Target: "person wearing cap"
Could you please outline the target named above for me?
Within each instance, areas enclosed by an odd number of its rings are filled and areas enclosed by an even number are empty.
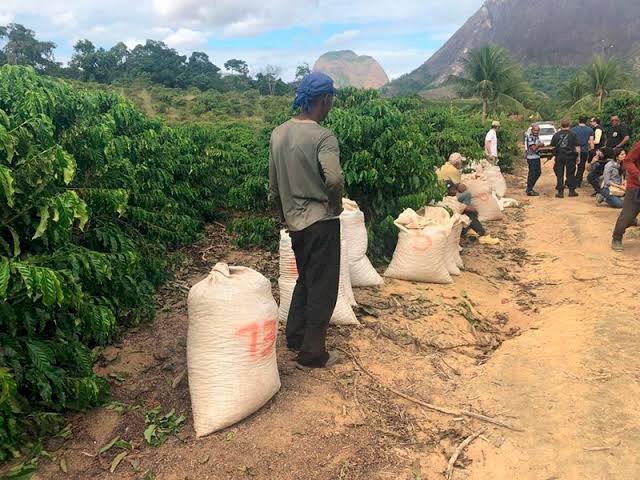
[[[570,128],[571,125],[569,120],[565,118],[561,122],[561,129],[555,133],[551,141],[551,146],[554,147],[554,156],[555,160],[554,169],[557,178],[556,191],[557,189],[556,198],[564,198],[564,192],[565,184],[569,189],[569,197],[577,197],[576,186],[576,172],[580,159],[580,153],[581,151],[578,138]]]
[[[466,186],[461,181],[461,174],[464,163],[467,160],[460,153],[456,152],[451,154],[448,160],[437,172],[437,176],[439,180],[445,182],[450,180],[457,186],[458,192],[458,201],[465,203],[471,200],[471,194],[467,190]]]
[[[491,163],[496,164],[498,159],[498,143],[497,132],[500,126],[500,121],[493,121],[491,128],[487,134],[485,138],[485,152],[488,158]]]
[[[457,184],[461,182],[461,172],[463,165],[466,160],[461,154],[456,152],[451,154],[447,162],[438,170],[437,174],[438,180],[443,181],[450,180]]]
[[[473,235],[468,236],[477,236],[480,244],[487,245],[496,245],[500,243],[500,240],[492,237],[486,233],[486,231],[478,218],[478,212],[476,208],[471,205],[471,195],[465,196],[459,192],[459,184],[457,184],[451,180],[446,180],[445,184],[447,188],[447,193],[449,197],[457,197],[457,201],[465,207],[460,209],[463,214],[468,216],[471,222],[468,228],[463,231],[464,234],[470,234],[470,230],[476,233]]]
[[[270,191],[277,210],[290,235],[298,272],[298,278],[293,294],[286,326],[287,348],[297,353],[296,367],[303,370],[328,367],[340,361],[340,355],[334,351],[328,352],[326,348],[326,333],[337,301],[340,269],[340,219],[344,181],[337,138],[332,132],[320,125],[332,108],[335,91],[333,80],[323,72],[313,72],[304,77],[297,89],[294,104],[300,111],[298,115],[276,128],[271,134],[269,161]]]
[[[526,154],[528,166],[528,175],[526,192],[527,196],[539,196],[539,193],[534,190],[534,188],[542,173],[541,164],[541,157],[539,151],[540,148],[544,147],[544,143],[540,139],[540,126],[536,124],[532,124],[530,132],[526,139]]]

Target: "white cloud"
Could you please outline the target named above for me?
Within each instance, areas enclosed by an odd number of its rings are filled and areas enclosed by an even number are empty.
[[[344,44],[356,38],[361,34],[361,30],[348,30],[341,33],[335,34],[330,37],[325,43],[328,46],[332,47]]]
[[[83,0],[0,0],[0,24],[16,21],[34,29],[39,39],[55,41],[60,47],[55,53],[60,59],[70,55],[73,40],[88,38],[97,46],[108,48],[123,40],[131,47],[150,39],[162,40],[184,54],[190,49],[205,49],[207,44],[215,45],[217,40],[223,42],[224,47],[209,49],[211,56],[220,67],[228,58],[245,58],[257,72],[268,64],[282,65],[286,79],[294,78],[296,64],[303,62],[313,63],[325,49],[343,44],[363,55],[373,55],[392,78],[417,67],[426,60],[432,43],[442,41],[482,4],[483,0],[395,0],[391,5],[381,1],[363,0],[136,0],[102,0],[98,2]],[[349,29],[325,40],[323,32],[338,25],[350,25]],[[265,42],[259,37],[252,42],[251,38],[279,28],[284,30]],[[289,37],[286,29],[296,29]],[[422,37],[427,43],[413,40]]]
[[[13,22],[14,20],[14,15],[10,13],[0,13],[0,25],[5,25]]]
[[[53,25],[57,27],[64,28],[72,28],[76,26],[76,21],[74,15],[72,11],[62,12],[57,14],[53,16],[51,20]]]
[[[145,43],[143,40],[130,38],[125,40],[124,39],[124,43],[128,48],[130,50],[134,49],[137,45],[140,45]]]
[[[191,49],[199,47],[207,42],[207,34],[203,32],[189,29],[187,28],[180,28],[167,36],[164,41],[169,46],[178,49]]]

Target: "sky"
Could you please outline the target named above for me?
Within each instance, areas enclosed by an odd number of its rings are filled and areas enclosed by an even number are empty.
[[[246,60],[254,74],[271,65],[281,67],[284,80],[293,79],[297,65],[304,63],[312,65],[322,53],[332,50],[352,50],[361,55],[370,55],[378,60],[392,79],[410,72],[426,61],[482,4],[482,0],[395,0],[391,1],[359,0],[79,0],[0,0],[0,25],[16,22],[35,30],[38,39],[54,41],[57,46],[55,53],[58,61],[67,62],[70,58],[76,41],[87,38],[99,47],[109,48],[121,40],[131,47],[148,39],[161,40],[182,54],[198,51],[205,51],[214,63],[222,68],[225,61],[231,58]]]

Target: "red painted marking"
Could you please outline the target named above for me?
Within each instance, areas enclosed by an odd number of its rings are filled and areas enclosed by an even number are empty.
[[[263,339],[264,347],[261,353],[262,358],[266,358],[271,355],[275,346],[277,334],[277,320],[268,320],[264,322],[264,335]]]
[[[289,263],[288,267],[288,271],[289,275],[296,277],[299,275],[295,258],[294,256]]]
[[[249,346],[248,351],[251,356],[255,358],[257,350],[257,343],[258,335],[260,328],[259,322],[253,324],[247,325],[237,330],[236,335],[241,336],[249,336]]]
[[[247,351],[252,359],[258,359],[258,348],[260,348],[259,357],[266,358],[272,354],[275,344],[277,336],[277,320],[273,319],[269,320],[256,322],[242,327],[236,331],[236,335],[242,337],[247,337],[248,343]]]
[[[482,202],[486,202],[490,199],[491,195],[487,193],[481,193],[476,196],[477,199]]]
[[[422,232],[420,230],[415,236],[412,245],[413,250],[421,252],[425,252],[431,248],[433,244],[433,240]]]

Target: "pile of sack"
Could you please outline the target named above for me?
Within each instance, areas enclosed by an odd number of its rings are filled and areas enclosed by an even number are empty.
[[[340,217],[341,229],[340,279],[337,303],[330,324],[339,325],[355,325],[359,324],[352,307],[357,305],[353,292],[353,287],[363,287],[378,286],[383,283],[383,279],[376,271],[367,257],[368,238],[364,215],[360,210],[357,203],[348,199],[343,199],[343,205],[344,211]],[[283,229],[280,234],[280,270],[279,283],[280,299],[279,318],[282,323],[286,323],[293,294],[298,277],[298,272],[289,234]]]
[[[501,220],[503,216],[502,211],[507,207],[517,206],[518,202],[514,199],[506,198],[507,190],[507,183],[499,167],[491,164],[484,159],[475,166],[475,173],[462,176],[462,183],[465,185],[472,196],[472,204],[478,211],[479,221],[488,221]]]
[[[452,215],[448,209],[441,206],[428,206],[417,212],[411,209],[407,209],[398,217],[394,223],[399,230],[398,242],[391,262],[384,275],[389,278],[430,283],[448,284],[453,282],[452,275],[460,275],[460,269],[464,267],[460,252],[460,239],[463,228],[469,224],[469,218],[454,211]]]

